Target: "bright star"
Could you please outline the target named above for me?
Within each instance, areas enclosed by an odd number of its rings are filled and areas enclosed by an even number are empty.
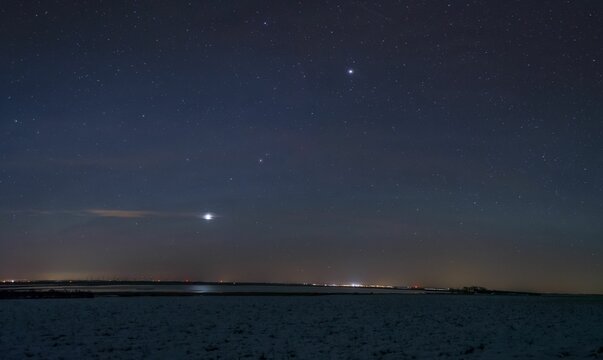
[[[207,221],[210,221],[214,219],[215,215],[211,213],[206,213],[202,215],[202,218]]]
[[[349,75],[353,75],[354,73],[354,69],[350,68],[347,70],[347,72]]]

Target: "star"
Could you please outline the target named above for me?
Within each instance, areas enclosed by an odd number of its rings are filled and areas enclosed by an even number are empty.
[[[353,75],[354,73],[354,69],[350,68],[348,68],[347,71],[348,75]]]
[[[211,213],[208,212],[208,213],[203,214],[202,217],[204,220],[209,221],[213,220],[215,217],[215,215]]]

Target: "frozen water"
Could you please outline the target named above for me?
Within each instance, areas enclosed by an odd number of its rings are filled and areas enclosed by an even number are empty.
[[[0,359],[40,358],[53,359],[112,358],[116,359],[145,358],[257,359],[262,358],[285,359],[293,358],[310,359],[328,358],[347,359],[463,358],[488,359],[566,358],[603,357],[603,297],[495,296],[428,295],[334,295],[330,296],[231,296],[151,297],[74,299],[0,300]]]

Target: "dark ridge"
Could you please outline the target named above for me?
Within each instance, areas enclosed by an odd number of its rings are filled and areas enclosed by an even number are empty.
[[[2,290],[0,293],[0,299],[54,299],[77,298],[91,298],[95,297],[93,292],[85,291],[74,291],[52,290],[45,291],[37,290],[13,291],[15,290]]]

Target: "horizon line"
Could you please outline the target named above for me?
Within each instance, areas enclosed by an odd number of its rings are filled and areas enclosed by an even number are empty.
[[[276,286],[298,286],[331,287],[366,288],[395,289],[398,290],[407,290],[442,291],[477,290],[489,292],[526,294],[555,295],[603,296],[603,293],[587,292],[569,292],[547,291],[523,290],[504,290],[476,285],[457,287],[426,286],[418,285],[396,285],[374,284],[352,283],[318,283],[296,282],[277,282],[255,281],[225,281],[187,280],[159,279],[139,279],[135,280],[129,279],[62,279],[58,280],[46,279],[4,279],[0,281],[0,286],[5,285],[48,282],[57,283],[90,282],[124,282],[133,283],[137,282],[160,283],[170,283],[193,284],[197,283],[223,285],[256,285],[258,284]]]

